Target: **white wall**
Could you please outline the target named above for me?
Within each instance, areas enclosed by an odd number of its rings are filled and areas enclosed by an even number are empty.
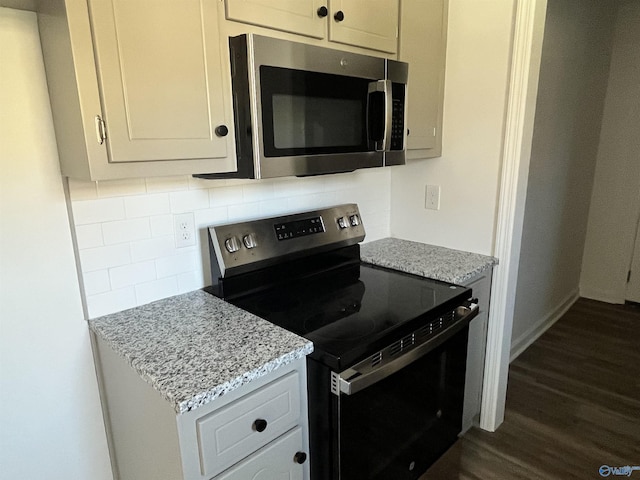
[[[392,170],[391,207],[391,230],[392,236],[485,254],[493,253],[502,146],[510,62],[514,9],[515,3],[510,0],[461,0],[450,2],[447,48],[444,106],[443,153],[441,158],[412,161],[407,165]],[[425,184],[441,185],[441,208],[437,211],[424,209]]]
[[[60,174],[35,14],[0,7],[0,208],[2,225],[0,239],[0,477],[8,479],[86,480],[106,480],[112,478],[87,327],[82,310],[69,224]]]
[[[526,200],[515,304],[512,340],[512,355],[526,347],[577,298],[596,154],[607,82],[615,10],[601,0],[555,0],[548,3]]]
[[[580,283],[580,294],[585,297],[615,303],[624,303],[627,274],[631,261],[636,225],[640,211],[640,2],[633,0],[620,2],[614,39],[614,46],[595,176]]]
[[[152,178],[102,182],[88,182],[70,181],[71,199],[89,318],[96,317],[210,285],[209,258],[206,226],[292,212],[341,203],[359,203],[368,241],[389,236],[390,194],[390,170],[377,168],[350,173],[315,177],[252,181],[226,180],[200,180],[188,176]],[[173,215],[186,212],[193,213],[198,231],[198,245],[194,247],[175,248]]]

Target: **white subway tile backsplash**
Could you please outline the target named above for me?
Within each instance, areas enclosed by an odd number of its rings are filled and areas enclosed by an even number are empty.
[[[134,285],[145,282],[157,279],[155,263],[152,260],[147,262],[135,263],[109,269],[109,275],[112,288],[117,289]]]
[[[342,203],[358,202],[369,241],[390,235],[390,172],[386,169],[371,169],[350,173],[304,178],[287,178],[255,181],[238,179],[218,180],[203,180],[185,176],[163,177],[99,183],[69,181],[69,187],[86,298],[91,318],[210,285],[206,226],[284,214]],[[176,249],[173,215],[188,212],[195,216],[197,246]]]
[[[189,179],[192,177],[186,176],[172,176],[168,177],[153,177],[145,179],[147,193],[159,193],[186,190],[189,188]]]
[[[104,242],[102,232],[102,224],[96,223],[97,224],[80,225],[75,228],[77,244],[79,249],[84,249],[96,247],[104,245]]]
[[[132,286],[124,289],[111,291],[95,295],[87,296],[88,317],[92,319],[101,316],[135,307],[137,304],[135,290]]]
[[[235,222],[258,218],[260,215],[260,206],[258,202],[250,203],[235,205],[230,205],[228,209],[229,222]]]
[[[356,174],[355,172],[346,172],[348,173],[334,174],[327,177],[327,181],[328,189],[334,190],[351,189],[354,187],[354,178]]]
[[[329,205],[330,201],[324,193],[316,193],[314,194],[297,196],[288,198],[288,208],[292,211],[296,211],[312,209],[323,207]],[[342,203],[340,202],[330,202],[333,203]]]
[[[124,265],[131,263],[130,245],[127,243],[117,245],[105,246],[80,250],[79,253],[81,268],[83,272],[89,272]]]
[[[151,233],[152,237],[156,237],[174,234],[174,224],[173,215],[167,214],[167,215],[152,216],[150,219]]]
[[[199,210],[194,212],[194,217],[196,228],[205,228],[212,225],[217,225],[226,223],[229,221],[228,212],[228,208],[226,207],[217,207],[204,210]]]
[[[73,216],[75,225],[79,225],[104,222],[125,219],[124,199],[120,197],[113,198],[88,200],[73,202]]]
[[[160,299],[169,297],[178,294],[178,282],[176,276],[135,285],[135,289],[137,304],[140,305],[152,302]]]
[[[173,255],[176,253],[175,240],[173,235],[167,236],[154,238],[147,240],[138,241],[130,243],[131,251],[131,258],[133,262],[138,262],[160,258],[167,256]]]
[[[242,186],[243,198],[243,203],[251,203],[270,199],[274,197],[274,183],[269,180],[258,181],[258,180],[250,184],[246,184]]]
[[[274,180],[274,197],[286,197],[288,198],[303,195],[323,192],[325,189],[325,180],[320,177],[310,177],[306,178],[294,178],[278,179]]]
[[[225,180],[215,179],[205,179],[197,178],[190,176],[192,177],[188,177],[188,188],[191,190],[203,189],[207,189],[215,187],[216,185],[221,186],[224,184]]]
[[[125,210],[127,218],[147,217],[154,215],[169,214],[171,209],[169,193],[160,193],[156,194],[129,197],[124,199]]]
[[[111,289],[111,285],[108,272],[107,270],[100,270],[96,271],[83,273],[83,282],[85,295],[89,296],[110,291]]]
[[[191,212],[196,210],[209,208],[210,204],[209,199],[209,192],[205,189],[199,190],[191,190],[169,193],[170,197],[171,213],[180,213]]]
[[[178,284],[178,293],[186,293],[194,290],[199,289],[211,284],[211,279],[203,279],[203,274],[201,270],[197,270],[184,273],[177,276]]]
[[[97,198],[97,187],[96,182],[84,181],[68,178],[69,190],[69,195],[72,202],[95,199]]]
[[[157,278],[162,278],[176,275],[196,270],[198,267],[199,258],[197,257],[197,253],[194,251],[172,256],[160,258],[155,261],[157,274]]]
[[[259,202],[259,208],[260,216],[264,217],[280,215],[292,212],[289,206],[289,204],[286,198],[277,198],[279,199],[268,200]]]
[[[209,190],[210,206],[213,207],[217,207],[235,205],[243,203],[243,186],[241,185],[235,186],[217,187]]]
[[[149,218],[144,217],[135,219],[107,222],[102,224],[104,243],[106,245],[129,242],[151,238],[151,231]]]
[[[104,198],[105,197],[118,197],[132,195],[142,194],[146,193],[146,186],[144,178],[135,178],[133,179],[113,180],[96,182],[97,186],[98,197]]]

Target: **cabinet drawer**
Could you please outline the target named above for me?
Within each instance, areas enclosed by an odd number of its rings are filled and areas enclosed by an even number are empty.
[[[294,371],[227,406],[201,418],[196,421],[196,431],[201,471],[202,475],[209,477],[213,476],[227,468],[273,440],[299,423],[301,414],[300,395],[300,381],[298,372]]]
[[[294,458],[297,452],[302,452],[303,444],[302,429],[298,427],[254,454],[254,455],[216,478],[216,480],[261,480],[276,479],[301,480],[305,477],[304,473],[308,459],[301,464],[296,462]]]

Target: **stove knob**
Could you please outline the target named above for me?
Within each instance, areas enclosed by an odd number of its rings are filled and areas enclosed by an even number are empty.
[[[240,249],[240,245],[238,239],[234,236],[231,237],[226,239],[224,243],[225,245],[226,250],[230,253],[234,253],[238,251]]]
[[[360,225],[360,220],[358,214],[354,214],[349,217],[351,225],[351,226],[355,227],[359,225]]]
[[[252,234],[248,234],[243,237],[243,242],[247,249],[251,249],[256,247],[257,245],[256,239],[254,234],[250,233]]]
[[[340,229],[344,229],[347,228],[348,225],[347,220],[345,217],[340,217],[337,219],[337,223]]]

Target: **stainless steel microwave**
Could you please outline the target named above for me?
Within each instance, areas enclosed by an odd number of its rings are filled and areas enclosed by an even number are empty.
[[[408,64],[396,61],[250,34],[229,38],[238,170],[230,174],[207,174],[195,176],[207,178],[265,178],[287,176],[303,176],[352,171],[356,169],[404,164],[406,138],[405,115]]]

